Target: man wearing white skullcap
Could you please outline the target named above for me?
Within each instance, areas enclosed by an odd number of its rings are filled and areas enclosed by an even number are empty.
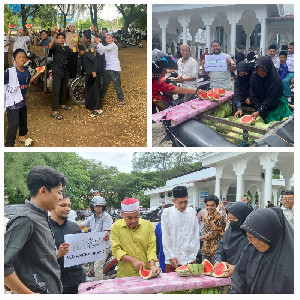
[[[119,220],[112,225],[111,232],[111,242],[112,252],[114,256],[118,261],[118,277],[130,277],[139,275],[139,270],[151,270],[156,273],[156,277],[162,270],[154,265],[157,260],[156,251],[156,240],[153,225],[148,221],[139,218],[139,200],[132,198],[126,198],[121,203],[121,212],[123,219]]]
[[[22,27],[19,27],[17,30],[17,36],[12,37],[11,35],[11,31],[16,29],[9,29],[6,40],[8,42],[13,43],[13,52],[17,49],[19,48],[24,50],[27,54],[28,50],[28,45],[27,45],[31,40],[31,32],[29,27],[28,30],[27,28],[29,36],[24,36],[24,31]]]

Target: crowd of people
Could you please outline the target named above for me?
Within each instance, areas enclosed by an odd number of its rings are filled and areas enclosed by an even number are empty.
[[[8,55],[5,55],[5,77],[4,81],[5,87],[5,107],[8,118],[8,127],[5,147],[14,147],[17,132],[19,128],[19,142],[25,143],[26,146],[33,146],[34,140],[25,137],[28,131],[27,126],[27,117],[26,94],[28,85],[40,75],[42,71],[31,77],[28,68],[25,64],[27,59],[28,45],[32,44],[43,47],[44,55],[40,61],[41,65],[51,66],[52,72],[52,111],[50,116],[57,120],[62,120],[63,116],[59,111],[72,111],[71,107],[65,104],[69,83],[69,78],[74,78],[78,75],[85,74],[85,107],[89,110],[91,110],[90,117],[99,117],[103,111],[102,101],[108,89],[111,82],[112,82],[116,91],[119,103],[118,106],[123,106],[126,104],[121,84],[121,79],[120,75],[121,69],[120,62],[118,56],[118,47],[112,34],[108,32],[106,28],[103,28],[101,33],[97,31],[96,27],[82,31],[82,38],[76,30],[75,22],[70,22],[68,28],[56,29],[51,32],[45,30],[31,32],[30,28],[28,28],[28,35],[25,35],[22,27],[18,28],[16,37],[11,35],[13,29],[9,29],[5,41],[6,50],[8,50],[9,44],[13,44],[13,66],[9,69]]]
[[[270,46],[265,56],[258,57],[251,47],[246,55],[242,50],[242,46],[238,48],[235,58],[222,51],[222,44],[218,41],[212,41],[211,46],[211,53],[207,47],[201,56],[200,63],[202,72],[209,77],[210,89],[221,88],[227,91],[233,91],[236,111],[235,118],[242,116],[243,111],[241,106],[251,107],[255,110],[252,116],[254,120],[258,117],[262,118],[266,124],[272,121],[279,121],[292,114],[288,104],[293,104],[291,86],[294,82],[294,42],[288,44],[288,54],[285,50],[280,52],[278,58],[275,44]],[[166,92],[186,94],[183,101],[186,102],[204,92],[198,83],[199,71],[199,66],[197,61],[191,57],[191,50],[189,44],[182,44],[180,47],[180,57],[177,61],[171,54],[169,55],[155,48],[152,53],[152,114],[165,108],[165,103],[169,103],[169,99],[165,96]],[[226,55],[227,71],[215,71],[205,72],[205,57],[208,55]],[[174,79],[176,85],[168,84],[164,81],[167,73],[173,74],[174,70],[178,76]],[[234,76],[234,84],[232,81],[232,76]]]
[[[81,265],[64,268],[64,257],[69,250],[70,245],[64,241],[64,234],[79,234],[82,228],[88,228],[93,232],[105,232],[106,256],[111,247],[113,256],[118,260],[117,277],[137,276],[140,270],[147,269],[156,277],[162,272],[174,272],[178,266],[201,262],[206,258],[215,268],[223,261],[228,268],[224,277],[231,277],[230,293],[247,294],[285,294],[294,293],[294,191],[284,191],[281,196],[282,208],[270,206],[258,209],[256,201],[254,209],[249,203],[246,195],[227,208],[224,199],[220,201],[216,195],[209,195],[204,199],[205,209],[196,211],[192,206],[188,207],[188,191],[184,185],[173,188],[173,206],[169,207],[163,206],[160,215],[161,220],[154,229],[151,223],[140,218],[139,200],[132,198],[124,199],[121,203],[121,211],[122,219],[114,222],[106,211],[106,200],[100,196],[94,196],[90,202],[92,214],[79,225],[67,219],[71,209],[70,197],[62,191],[67,182],[64,175],[49,167],[38,166],[31,169],[27,177],[27,185],[31,196],[30,200],[26,200],[24,210],[15,216],[7,223],[4,241],[4,281],[6,286],[16,293],[78,294],[78,285],[86,279]],[[94,262],[95,280],[102,280],[103,260]]]

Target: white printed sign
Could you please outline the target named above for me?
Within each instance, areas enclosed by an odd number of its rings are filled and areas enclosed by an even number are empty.
[[[64,267],[69,267],[89,262],[92,262],[103,259],[105,258],[106,246],[106,242],[104,241],[105,233],[103,232],[89,232],[91,233],[86,233],[70,234],[64,235],[65,242],[70,244],[69,252],[64,256]]]
[[[223,72],[227,71],[227,67],[226,56],[225,54],[221,54],[219,55],[206,55],[205,58],[205,70],[206,72],[219,71]]]

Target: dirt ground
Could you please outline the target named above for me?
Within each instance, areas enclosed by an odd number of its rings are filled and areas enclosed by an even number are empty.
[[[116,93],[112,83],[103,101],[103,112],[99,117],[95,118],[88,117],[92,113],[83,106],[75,105],[69,97],[67,97],[66,104],[72,107],[73,111],[67,111],[61,110],[60,113],[64,116],[64,120],[57,120],[50,117],[51,111],[52,97],[51,93],[43,94],[37,87],[29,86],[26,97],[28,112],[28,136],[34,140],[34,147],[147,147],[147,42],[143,41],[144,48],[131,47],[119,49],[119,57],[121,64],[121,76],[122,86],[125,98],[127,104],[123,107],[117,107],[118,101]],[[31,51],[42,57],[42,47],[36,47],[32,45],[30,47]],[[25,147],[16,140],[15,147]],[[7,128],[7,118],[5,113],[5,136]],[[8,59],[11,61],[11,54]]]

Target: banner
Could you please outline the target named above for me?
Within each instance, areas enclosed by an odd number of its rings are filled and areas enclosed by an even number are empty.
[[[84,263],[97,261],[105,258],[106,248],[106,242],[104,241],[105,233],[103,232],[89,232],[91,233],[86,233],[70,234],[64,235],[65,242],[70,244],[69,252],[64,256],[64,267],[70,267],[76,265],[84,264]]]
[[[206,55],[205,58],[205,72],[222,71],[224,72],[227,71],[227,67],[226,56],[225,54],[222,54],[218,55]]]

